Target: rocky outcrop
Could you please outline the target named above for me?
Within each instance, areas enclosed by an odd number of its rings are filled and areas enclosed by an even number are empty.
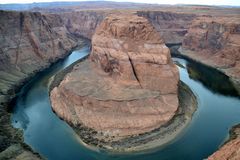
[[[191,23],[193,20],[193,19],[197,17],[195,14],[185,13],[180,13],[157,11],[138,11],[137,14],[146,18],[150,21],[159,33],[162,38],[165,42],[165,43],[172,44],[178,44],[182,43],[184,37],[190,27]]]
[[[234,80],[236,81],[240,81],[240,24],[239,18],[235,17],[231,18],[232,19],[226,18],[217,18],[204,17],[196,19],[192,24],[191,27],[185,37],[184,37],[182,49],[182,54],[186,55],[196,60],[213,67],[218,69],[223,72]]]
[[[240,125],[236,125],[238,126],[233,127],[230,132],[230,140],[224,144],[221,148],[209,157],[208,160],[236,160],[240,159]]]
[[[66,75],[60,85],[54,88],[50,93],[53,110],[62,118],[72,124],[75,128],[86,127],[92,130],[96,139],[106,141],[117,141],[127,137],[142,134],[153,130],[160,127],[170,121],[175,114],[178,108],[178,87],[179,77],[177,68],[171,59],[169,49],[164,45],[163,41],[154,28],[150,24],[147,19],[133,15],[111,15],[104,19],[97,29],[92,39],[92,50],[89,59],[76,65],[71,72]]]

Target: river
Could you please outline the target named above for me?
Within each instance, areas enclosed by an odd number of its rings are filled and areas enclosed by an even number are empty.
[[[179,66],[180,76],[181,81],[185,82],[190,87],[197,97],[198,101],[198,108],[193,117],[191,122],[185,130],[176,138],[171,142],[159,148],[143,153],[119,155],[114,155],[104,152],[96,152],[88,149],[81,144],[78,137],[72,128],[54,114],[51,108],[48,92],[48,83],[50,78],[58,72],[62,70],[77,60],[81,59],[89,54],[89,48],[85,47],[81,49],[73,51],[68,57],[63,60],[58,62],[49,68],[38,74],[22,88],[17,99],[16,104],[13,110],[12,119],[12,125],[23,130],[25,143],[29,145],[32,149],[44,157],[50,160],[127,160],[160,160],[179,160],[202,160],[217,150],[219,145],[221,145],[228,136],[228,132],[231,127],[240,122],[240,99],[238,94],[226,76],[213,69],[201,65],[191,61],[178,58],[173,58],[174,62]]]

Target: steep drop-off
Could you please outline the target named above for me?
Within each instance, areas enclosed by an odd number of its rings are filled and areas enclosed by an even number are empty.
[[[201,17],[193,21],[191,27],[185,37],[184,37],[182,49],[181,53],[188,56],[193,59],[218,69],[239,83],[240,79],[240,26],[240,22],[239,18],[230,18],[232,19],[222,17],[222,18]]]
[[[194,14],[180,13],[169,12],[157,11],[138,11],[137,14],[146,18],[151,22],[161,36],[165,43],[172,44],[178,44],[182,43],[184,37],[190,27],[192,20],[198,16]]]
[[[19,86],[20,86],[37,72],[47,67],[52,63],[65,56],[74,47],[81,42],[71,36],[68,33],[60,17],[56,15],[44,15],[40,13],[18,12],[0,11],[0,85],[0,116],[1,114],[0,123],[1,124],[0,131],[0,159],[20,158],[21,159],[28,157],[34,159],[40,158],[28,151],[32,150],[24,144],[21,130],[14,129],[11,125],[10,114],[7,112],[7,108],[11,108],[11,105],[6,106],[6,104],[15,97]]]
[[[40,13],[18,12],[8,12],[0,11],[0,24],[1,22],[0,31],[0,64],[0,102],[3,103],[8,101],[15,96],[15,89],[20,85],[28,78],[35,73],[47,67],[52,63],[61,58],[67,55],[70,50],[78,44],[77,41],[79,41],[69,34],[66,28],[63,23],[62,19],[57,15],[45,15]]]

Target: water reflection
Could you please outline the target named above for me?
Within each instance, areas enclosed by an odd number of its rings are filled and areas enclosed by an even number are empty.
[[[187,63],[186,65],[188,74],[189,74],[189,78],[193,79],[194,80],[200,82],[206,87],[210,90],[215,93],[221,94],[227,96],[239,97],[239,95],[237,91],[230,80],[229,81],[229,77],[218,71],[217,70],[210,67],[208,67],[192,61],[191,63]]]

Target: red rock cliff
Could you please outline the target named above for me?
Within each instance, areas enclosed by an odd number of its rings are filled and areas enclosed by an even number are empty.
[[[222,71],[233,79],[239,81],[240,79],[240,23],[239,18],[217,18],[204,17],[196,19],[192,24],[188,32],[188,34],[184,37],[183,44],[183,49],[182,53],[196,60],[200,61],[205,64],[209,65]]]
[[[147,18],[153,25],[161,36],[165,43],[171,43],[173,44],[182,43],[184,36],[187,32],[187,31],[190,27],[192,21],[197,17],[195,14],[185,13],[180,13],[157,11],[137,11],[138,15]]]
[[[0,99],[1,103],[7,101],[14,95],[14,86],[17,86],[23,82],[27,78],[34,73],[45,68],[58,59],[65,56],[73,47],[77,45],[77,40],[73,37],[69,35],[67,30],[63,23],[62,19],[57,15],[46,15],[38,13],[20,12],[12,12],[0,11],[0,24],[1,22],[0,31],[0,65]]]

